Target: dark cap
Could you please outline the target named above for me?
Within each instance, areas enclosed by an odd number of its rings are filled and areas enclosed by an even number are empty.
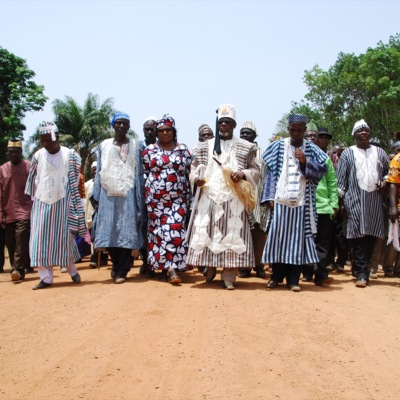
[[[330,133],[328,129],[329,128],[323,127],[322,127],[318,129],[318,135],[326,135],[330,137],[331,140],[333,136]]]

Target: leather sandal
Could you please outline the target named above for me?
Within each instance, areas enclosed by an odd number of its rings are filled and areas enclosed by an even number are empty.
[[[172,284],[182,283],[182,280],[178,275],[175,270],[175,269],[170,268],[168,272],[168,282]]]

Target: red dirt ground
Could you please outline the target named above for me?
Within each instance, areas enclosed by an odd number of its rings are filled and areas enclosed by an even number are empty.
[[[335,281],[330,287],[322,288],[309,283],[302,284],[302,293],[293,293],[284,288],[265,290],[265,281],[254,277],[238,280],[236,291],[227,291],[220,286],[218,273],[215,283],[206,284],[202,275],[195,271],[185,273],[181,286],[173,286],[157,279],[148,280],[140,275],[137,267],[132,269],[126,284],[116,285],[110,278],[110,266],[91,270],[86,261],[77,265],[83,281],[80,285],[73,284],[68,274],[61,274],[57,266],[53,287],[32,292],[31,287],[38,282],[37,274],[29,274],[22,283],[12,283],[8,273],[0,275],[1,320],[0,371],[0,399],[15,400],[75,399],[206,400],[228,399],[363,400],[398,399],[400,390],[399,358],[400,354],[400,279],[384,278],[382,274],[365,289],[355,288],[348,266],[344,275],[334,274]]]

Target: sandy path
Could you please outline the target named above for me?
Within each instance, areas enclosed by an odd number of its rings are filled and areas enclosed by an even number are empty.
[[[9,274],[0,274],[1,323],[0,367],[0,398],[9,400],[42,399],[138,399],[142,400],[253,399],[360,399],[365,400],[398,399],[400,388],[399,358],[400,354],[400,280],[380,277],[365,289],[355,288],[349,271],[344,275],[335,274],[334,284],[329,288],[320,288],[308,283],[302,284],[302,293],[293,293],[284,288],[265,290],[265,282],[255,277],[239,280],[235,291],[223,290],[219,283],[219,273],[214,284],[204,284],[204,278],[195,270],[184,275],[184,282],[179,288],[158,280],[147,280],[138,275],[138,267],[132,270],[128,281],[122,285],[114,285],[108,268],[90,270],[85,262],[78,265],[83,281],[81,285],[74,285],[67,274],[61,274],[56,267],[54,287],[34,292],[30,289],[38,280],[37,274],[29,274],[24,282],[16,284],[9,282]]]

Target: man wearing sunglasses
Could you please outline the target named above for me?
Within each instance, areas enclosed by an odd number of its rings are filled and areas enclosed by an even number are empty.
[[[201,189],[201,194],[197,204],[194,208],[194,221],[190,237],[187,264],[198,267],[205,266],[207,270],[206,282],[211,283],[215,277],[218,266],[222,268],[221,279],[224,287],[230,290],[234,289],[234,285],[239,268],[253,268],[255,264],[252,238],[250,228],[249,217],[244,204],[235,192],[234,185],[239,185],[242,180],[248,182],[251,188],[255,189],[259,179],[259,166],[256,161],[257,145],[234,136],[233,132],[236,126],[236,115],[235,108],[229,104],[222,104],[217,111],[217,120],[215,138],[202,142],[194,149],[193,178],[194,184]]]

